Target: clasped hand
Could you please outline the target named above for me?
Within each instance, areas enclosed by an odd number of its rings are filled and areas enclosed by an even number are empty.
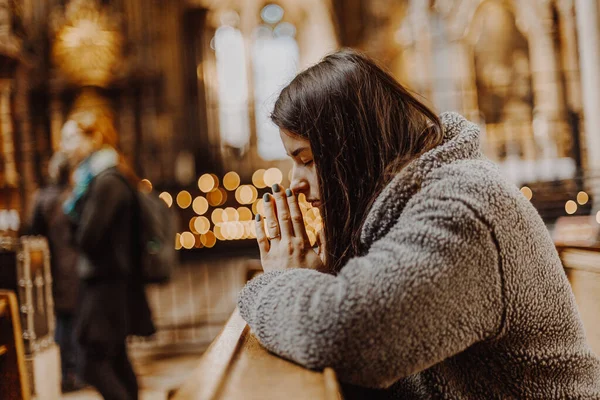
[[[273,195],[265,194],[264,199],[264,214],[265,224],[261,215],[257,214],[255,222],[257,239],[260,251],[263,270],[267,272],[292,268],[305,268],[323,270],[323,262],[320,255],[312,250],[297,197],[291,190],[287,189],[283,192],[281,186],[275,184],[273,188]]]

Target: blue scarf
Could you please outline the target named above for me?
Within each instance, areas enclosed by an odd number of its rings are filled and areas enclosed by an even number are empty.
[[[70,196],[63,205],[63,212],[75,220],[79,217],[76,207],[78,203],[88,190],[90,182],[98,175],[102,172],[106,170],[117,166],[119,158],[118,153],[112,148],[106,147],[93,153],[87,158],[79,164],[74,173],[74,187]]]

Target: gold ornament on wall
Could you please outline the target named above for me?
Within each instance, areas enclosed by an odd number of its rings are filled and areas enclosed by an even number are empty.
[[[76,85],[105,87],[109,85],[115,76],[115,71],[118,67],[122,58],[123,38],[118,25],[118,19],[95,0],[72,0],[66,7],[64,15],[59,21],[54,20],[55,32],[55,38],[52,50],[52,57],[55,65],[68,81]]]

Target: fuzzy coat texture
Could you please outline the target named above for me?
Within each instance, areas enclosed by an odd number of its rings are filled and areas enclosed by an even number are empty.
[[[454,112],[440,116],[446,133],[443,143],[412,162],[399,173],[381,193],[369,213],[361,235],[366,251],[348,262],[336,277],[305,268],[266,273],[254,279],[242,290],[238,303],[241,314],[259,340],[268,350],[311,369],[333,368],[342,382],[375,389],[379,398],[408,399],[600,399],[600,360],[588,346],[572,292],[547,229],[535,209],[516,187],[504,180],[494,164],[485,159],[480,149],[478,127]]]

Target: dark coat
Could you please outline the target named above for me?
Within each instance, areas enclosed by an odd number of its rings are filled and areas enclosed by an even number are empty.
[[[37,196],[29,233],[33,235],[41,235],[47,237],[50,250],[51,258],[52,289],[56,313],[72,314],[76,308],[78,296],[79,280],[76,269],[79,253],[73,242],[71,226],[69,219],[63,212],[62,207],[63,202],[70,192],[70,187],[53,185],[40,190]]]
[[[92,180],[88,191],[75,207],[79,217],[76,229],[76,241],[80,247],[82,254],[78,263],[78,272],[82,283],[77,328],[78,339],[82,343],[91,342],[122,341],[129,335],[147,336],[153,334],[155,330],[140,274],[139,220],[137,202],[134,192],[117,170],[113,168],[103,172]]]

